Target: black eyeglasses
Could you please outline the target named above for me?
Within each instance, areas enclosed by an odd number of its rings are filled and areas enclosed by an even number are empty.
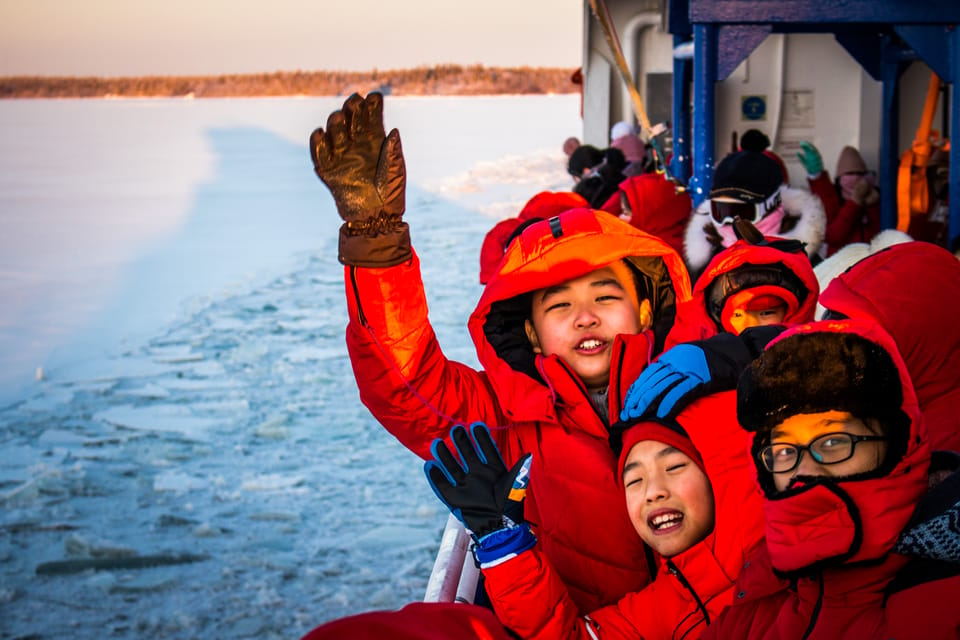
[[[825,434],[816,438],[806,445],[798,445],[783,443],[773,443],[763,448],[759,454],[759,458],[765,468],[772,473],[783,473],[791,471],[799,465],[803,452],[808,451],[814,460],[820,464],[827,465],[840,463],[849,459],[854,455],[856,444],[860,442],[888,440],[888,436],[862,436],[839,432]]]

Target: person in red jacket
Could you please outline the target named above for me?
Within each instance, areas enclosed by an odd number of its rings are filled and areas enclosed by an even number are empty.
[[[931,453],[910,380],[892,338],[874,323],[857,320],[835,320],[799,325],[778,336],[744,372],[737,389],[737,417],[743,427],[754,435],[751,447],[758,484],[764,496],[765,538],[760,550],[749,559],[737,581],[735,600],[705,632],[703,638],[865,638],[955,638],[960,628],[960,613],[955,606],[960,590],[960,565],[913,556],[930,528],[913,526],[911,518],[927,491]],[[958,556],[956,519],[942,527],[941,551]]]
[[[685,230],[692,210],[690,195],[686,191],[678,192],[675,185],[662,173],[651,172],[629,177],[620,183],[617,191],[602,205],[602,209],[627,220],[634,226],[663,240],[682,255]]]
[[[809,188],[823,203],[827,221],[824,240],[828,257],[844,246],[854,242],[869,242],[880,230],[880,206],[875,172],[869,171],[860,153],[852,146],[845,146],[839,155],[835,173],[835,182],[831,182],[829,175],[823,168],[822,158],[815,146],[804,140],[801,144],[802,152],[796,154],[807,171]]]
[[[778,164],[764,153],[743,150],[727,155],[717,164],[710,188],[709,199],[703,201],[691,215],[684,236],[685,259],[690,274],[697,279],[714,255],[738,241],[733,225],[737,219],[751,221],[763,235],[797,240],[804,243],[804,250],[812,260],[822,245],[826,221],[823,205],[815,195],[804,189],[793,188],[783,183],[783,175]]]
[[[820,287],[813,269],[801,242],[762,235],[749,221],[739,220],[735,224],[738,241],[715,256],[695,283],[691,300],[668,337],[667,348],[686,342],[705,339],[724,331],[737,334],[750,327],[773,324],[796,324],[813,321]]]
[[[472,530],[489,597],[500,622],[522,638],[646,639],[696,638],[733,598],[733,580],[763,535],[762,497],[754,489],[745,437],[735,419],[736,392],[731,391],[700,399],[682,412],[676,421],[617,424],[610,439],[620,452],[616,477],[622,482],[619,494],[638,536],[659,555],[657,578],[647,587],[626,595],[614,604],[583,615],[515,508],[516,494],[526,477],[535,478],[539,470],[533,464],[528,477],[522,461],[508,472],[483,425],[472,425],[472,439],[463,427],[456,427],[451,437],[460,456],[457,460],[441,440],[436,443],[435,460],[425,463],[426,474],[439,498]]]
[[[545,191],[537,194],[527,201],[517,216],[500,221],[487,233],[481,246],[479,280],[481,284],[486,284],[498,268],[508,244],[523,223],[532,220],[549,218],[569,209],[587,207],[587,202],[580,195],[570,192],[553,192]]]
[[[680,304],[690,297],[690,284],[681,259],[667,244],[602,211],[575,209],[529,226],[511,243],[467,323],[483,371],[446,358],[429,322],[418,258],[410,245],[407,223],[403,222],[405,173],[398,131],[384,132],[382,120],[382,96],[351,96],[310,139],[315,171],[333,193],[342,219],[339,258],[343,262],[349,319],[346,340],[362,402],[391,434],[413,452],[427,459],[433,439],[446,436],[452,424],[482,421],[490,425],[499,449],[510,465],[529,452],[538,471],[527,490],[526,519],[535,529],[542,548],[579,607],[590,612],[648,584],[652,570],[648,555],[622,507],[613,469],[617,463],[607,443],[608,427],[619,411],[624,391],[662,346]]]
[[[960,451],[960,320],[960,262],[946,249],[924,242],[909,242],[890,247],[865,258],[831,281],[821,294],[819,300],[829,317],[861,318],[876,321],[892,336],[907,366],[927,426],[932,448]]]

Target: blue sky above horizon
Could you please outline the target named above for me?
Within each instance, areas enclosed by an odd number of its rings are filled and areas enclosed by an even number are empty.
[[[575,67],[581,66],[583,3],[578,0],[490,0],[480,3],[451,3],[428,0],[334,2],[330,0],[90,0],[79,2],[57,0],[0,0],[0,75],[93,76],[195,75],[283,71],[396,69],[445,63],[469,65]]]

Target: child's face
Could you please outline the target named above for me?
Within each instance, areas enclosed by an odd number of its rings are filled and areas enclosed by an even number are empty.
[[[628,513],[641,539],[663,557],[671,557],[686,550],[703,539],[713,530],[715,509],[712,487],[704,471],[687,455],[675,448],[655,440],[645,440],[634,445],[626,458],[623,475]]]
[[[778,324],[782,323],[787,311],[787,304],[778,304],[765,308],[749,310],[744,308],[735,308],[730,318],[730,323],[733,327],[737,336],[746,329],[751,327]]]
[[[788,488],[796,476],[816,476],[843,477],[871,471],[879,467],[884,460],[887,448],[887,440],[871,440],[852,442],[847,438],[821,438],[828,434],[843,434],[872,437],[883,436],[879,424],[873,421],[866,422],[844,411],[830,411],[811,414],[799,414],[786,419],[771,431],[771,445],[765,450],[769,459],[775,464],[785,467],[791,465],[799,452],[799,463],[791,470],[779,473],[772,473],[776,489],[782,491]],[[817,461],[809,450],[798,450],[777,445],[813,446],[818,455],[827,462],[832,458],[841,459],[848,455],[848,459],[830,464],[824,464]]]
[[[608,266],[562,284],[535,291],[533,298],[531,319],[526,322],[526,332],[535,353],[559,356],[570,366],[590,390],[601,389],[608,385],[612,344],[617,334],[635,334],[647,329],[652,321],[648,300],[638,304],[634,285],[628,267],[620,262],[615,266]]]

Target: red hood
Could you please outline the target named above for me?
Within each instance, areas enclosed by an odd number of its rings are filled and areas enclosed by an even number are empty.
[[[892,336],[905,362],[915,389],[920,408],[926,419],[932,446],[936,449],[960,449],[960,261],[947,251],[929,243],[911,242],[893,246],[864,259],[830,282],[820,295],[821,306],[849,317],[875,320]]]
[[[672,558],[673,563],[702,598],[710,597],[730,587],[741,569],[745,560],[755,549],[763,537],[763,499],[754,482],[754,470],[749,453],[749,436],[739,426],[736,419],[736,391],[727,391],[701,398],[682,411],[677,419],[689,439],[684,445],[682,435],[670,440],[670,429],[641,422],[624,433],[624,446],[620,456],[618,475],[619,480],[630,447],[650,434],[665,433],[667,437],[651,437],[676,447],[692,458],[707,474],[714,494],[715,514],[714,528],[704,540]]]
[[[631,226],[606,212],[588,209],[575,209],[527,227],[519,238],[510,245],[497,273],[489,281],[468,324],[481,364],[486,371],[498,397],[511,400],[502,404],[513,420],[545,420],[544,407],[553,405],[552,391],[541,379],[539,366],[523,330],[523,322],[530,313],[517,297],[544,287],[555,285],[586,274],[620,259],[625,259],[655,282],[653,306],[655,340],[660,347],[673,322],[676,308],[690,298],[689,279],[680,255],[664,242]]]
[[[795,335],[823,332],[854,333],[882,347],[890,356],[898,370],[903,392],[902,410],[910,420],[904,454],[886,475],[852,480],[839,479],[796,487],[777,493],[771,487],[770,476],[757,461],[758,450],[767,443],[769,430],[754,433],[752,450],[760,488],[768,493],[765,502],[767,547],[774,567],[784,572],[806,571],[817,567],[874,560],[887,555],[911,516],[918,501],[926,493],[930,451],[926,431],[906,367],[891,337],[874,323],[858,320],[812,322],[792,328],[771,341],[767,349]]]
[[[481,246],[480,259],[480,284],[486,284],[495,272],[503,256],[506,244],[511,235],[524,221],[534,218],[548,218],[569,209],[586,207],[587,203],[581,195],[570,192],[553,192],[545,191],[537,194],[528,201],[517,216],[500,221],[487,233]]]
[[[744,240],[739,241],[717,254],[710,262],[695,284],[688,309],[683,309],[679,316],[682,321],[677,322],[667,341],[667,348],[679,343],[708,338],[723,330],[710,316],[707,309],[706,293],[711,283],[721,275],[745,265],[759,265],[782,264],[799,278],[809,293],[800,303],[798,309],[784,318],[783,324],[797,324],[813,320],[816,308],[819,285],[809,259],[803,252],[791,253],[768,246],[750,244]],[[777,238],[768,237],[772,242]]]
[[[628,178],[619,184],[619,190],[601,208],[618,216],[622,213],[621,193],[627,198],[632,214],[630,224],[663,240],[682,255],[684,234],[692,209],[692,202],[689,194],[685,192],[678,193],[675,185],[662,174],[654,173],[646,173]]]

